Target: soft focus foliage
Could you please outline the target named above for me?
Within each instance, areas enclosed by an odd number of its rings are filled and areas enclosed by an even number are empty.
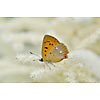
[[[100,82],[100,18],[0,18],[0,70],[0,82],[76,82]],[[54,36],[66,45],[68,46],[69,50],[68,59],[66,59],[60,62],[55,64],[56,68],[52,65],[48,65],[52,68],[50,70],[47,65],[41,62],[37,61],[33,61],[34,59],[38,59],[40,58],[36,56],[29,53],[30,51],[37,54],[41,57],[41,50],[42,40],[45,33],[49,34]]]

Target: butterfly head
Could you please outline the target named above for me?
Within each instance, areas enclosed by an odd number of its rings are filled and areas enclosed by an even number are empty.
[[[42,62],[43,62],[43,58],[42,58],[40,59],[38,60]]]

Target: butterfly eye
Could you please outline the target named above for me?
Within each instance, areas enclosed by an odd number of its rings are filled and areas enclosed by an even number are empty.
[[[43,58],[41,58],[40,61],[43,62]]]

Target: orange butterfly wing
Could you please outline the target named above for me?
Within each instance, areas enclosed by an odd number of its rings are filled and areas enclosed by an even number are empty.
[[[52,36],[48,35],[45,35],[43,40],[42,49],[42,57],[44,62],[45,60],[45,58],[49,51],[56,45],[60,43],[57,39]]]

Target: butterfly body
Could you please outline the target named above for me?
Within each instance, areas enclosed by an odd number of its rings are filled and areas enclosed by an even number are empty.
[[[53,63],[60,62],[62,60],[67,58],[68,51],[66,46],[62,43],[61,43],[54,37],[49,35],[45,35],[43,40],[42,49],[42,59],[41,57],[40,61],[45,62],[49,62]]]

